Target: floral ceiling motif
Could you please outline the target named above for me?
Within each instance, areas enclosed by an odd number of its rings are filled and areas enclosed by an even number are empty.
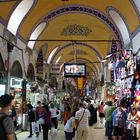
[[[75,36],[87,36],[88,35],[93,31],[89,28],[81,25],[73,24],[75,25],[70,25],[63,29],[63,32],[62,30],[61,35],[66,36],[70,36],[74,35]]]
[[[85,51],[81,50],[76,50],[76,54],[79,55],[77,54],[82,55],[88,55]],[[71,55],[75,54],[75,51],[72,51],[68,54]]]

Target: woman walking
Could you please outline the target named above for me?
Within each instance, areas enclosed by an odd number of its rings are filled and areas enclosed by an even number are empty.
[[[44,109],[45,109],[43,113],[44,118],[43,116],[45,122],[42,126],[43,130],[43,140],[48,140],[48,134],[49,128],[50,130],[52,125],[51,118],[51,113],[47,104],[46,106],[45,104]]]

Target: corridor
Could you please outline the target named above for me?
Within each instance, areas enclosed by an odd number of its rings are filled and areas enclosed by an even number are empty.
[[[104,129],[103,129],[100,127],[92,126],[94,127],[90,127],[89,131],[89,135],[88,140],[106,140],[105,136],[104,135]],[[34,135],[32,138],[27,138],[27,137],[29,134],[29,132],[24,132],[17,134],[17,136],[18,140],[43,140],[42,136],[42,132],[38,138],[37,139]],[[59,126],[58,130],[58,134],[56,140],[65,140],[64,134],[63,131],[63,127],[61,126]],[[50,136],[49,139],[50,140],[51,140]]]

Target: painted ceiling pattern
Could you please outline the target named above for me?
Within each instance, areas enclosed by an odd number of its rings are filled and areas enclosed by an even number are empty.
[[[47,48],[43,57],[46,62],[50,55],[55,48],[59,46],[54,53],[50,62],[55,62],[61,55],[61,61],[72,61],[73,57],[73,45],[71,45],[73,40],[81,40],[76,44],[77,48],[77,54],[80,59],[86,59],[90,62],[96,62],[103,58],[114,48],[125,47],[130,47],[128,46],[124,46],[125,44],[129,44],[129,40],[131,40],[131,35],[139,28],[140,24],[140,18],[139,20],[140,11],[138,7],[140,7],[138,0],[88,0],[69,0],[65,1],[59,0],[54,0],[50,2],[49,0],[26,0],[18,1],[2,0],[0,3],[0,21],[5,27],[5,31],[10,30],[10,21],[15,21],[11,25],[15,25],[16,29],[13,33],[20,39],[28,46],[30,39],[37,40],[33,43],[32,41],[32,48],[30,47],[31,50],[35,50],[39,51],[42,47],[47,46]],[[95,64],[97,68],[102,69],[103,65],[101,64]],[[117,42],[113,43],[114,45],[108,40],[117,40]],[[16,20],[18,16],[21,20]],[[91,63],[88,64],[92,67]],[[86,46],[86,50],[84,46]],[[41,40],[43,41],[36,41]]]
[[[70,25],[63,29],[62,33],[61,34],[61,35],[66,36],[85,36],[89,35],[92,31],[89,27],[86,27],[81,25],[73,24],[75,25]]]

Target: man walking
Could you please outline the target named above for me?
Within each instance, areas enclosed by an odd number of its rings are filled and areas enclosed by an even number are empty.
[[[77,140],[87,140],[88,136],[89,124],[88,124],[90,116],[90,113],[88,109],[85,109],[83,103],[79,103],[79,105],[80,109],[76,112],[75,118],[77,123]]]
[[[108,136],[108,140],[111,140],[112,138],[112,132],[113,128],[112,123],[112,112],[113,112],[115,108],[116,107],[112,106],[112,101],[110,101],[109,100],[108,105],[105,109],[104,111],[105,115],[106,124],[105,125],[106,127],[105,131],[105,135]]]
[[[14,124],[12,119],[9,115],[9,111],[12,107],[12,103],[13,97],[7,94],[3,95],[0,98],[0,140],[16,140],[15,131]]]

